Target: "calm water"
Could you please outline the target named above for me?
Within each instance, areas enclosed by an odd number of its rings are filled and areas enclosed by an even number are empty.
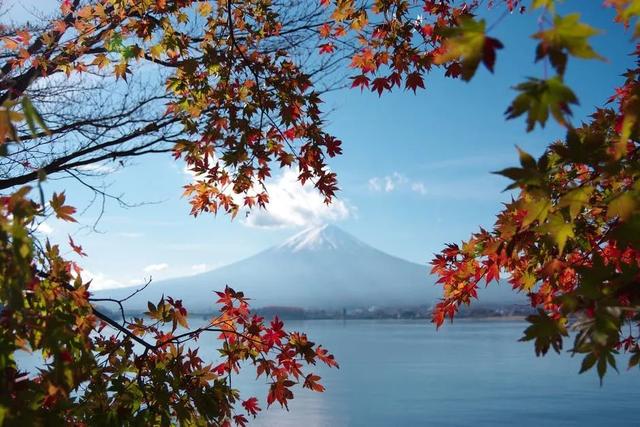
[[[579,360],[568,355],[549,355],[544,358],[536,358],[531,343],[516,342],[525,326],[524,322],[494,321],[458,321],[437,331],[426,321],[363,321],[324,321],[284,322],[289,329],[306,331],[315,341],[323,344],[335,354],[341,366],[340,370],[318,369],[327,390],[323,393],[314,393],[307,390],[298,390],[288,412],[273,407],[261,414],[252,425],[267,426],[489,426],[503,425],[534,426],[544,425],[563,426],[593,426],[640,425],[638,409],[640,374],[636,371],[609,374],[602,389],[594,372],[578,376]],[[234,387],[239,387],[245,397],[253,393],[264,403],[267,387],[249,377],[234,379]]]
[[[526,326],[525,322],[464,320],[445,326],[438,332],[428,321],[286,321],[288,330],[306,331],[315,342],[320,343],[334,353],[342,367],[338,370],[319,367],[313,372],[319,373],[327,390],[322,394],[296,388],[289,413],[275,406],[262,412],[250,425],[255,426],[465,426],[640,426],[640,416],[638,412],[640,371],[636,370],[609,374],[601,388],[594,372],[578,375],[580,360],[565,354],[536,358],[531,343],[516,342]],[[263,380],[255,381],[255,370],[240,377],[233,377],[233,387],[241,389],[243,397],[257,396],[264,410],[268,387]],[[199,341],[201,357],[215,359],[214,339],[204,337]],[[33,360],[24,359],[22,364],[25,369],[33,368]],[[617,363],[626,367],[626,358]]]

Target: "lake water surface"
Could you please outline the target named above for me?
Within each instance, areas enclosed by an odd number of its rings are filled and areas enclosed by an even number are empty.
[[[640,376],[637,370],[608,374],[601,388],[595,372],[578,375],[580,359],[554,353],[542,358],[535,357],[532,343],[517,342],[527,324],[521,321],[497,321],[465,320],[446,325],[438,331],[427,321],[371,320],[325,321],[285,321],[287,329],[307,332],[314,341],[322,344],[334,353],[340,364],[340,370],[317,368],[327,389],[323,394],[297,389],[289,412],[273,407],[263,412],[252,424],[260,426],[498,426],[595,426],[640,425],[639,403],[640,391],[638,387]],[[244,397],[255,394],[264,406],[267,388],[263,381],[256,383],[251,376],[234,379],[233,386],[241,389]],[[620,366],[626,367],[626,358],[618,361]]]

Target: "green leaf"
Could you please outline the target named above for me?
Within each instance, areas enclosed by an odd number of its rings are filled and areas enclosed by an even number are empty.
[[[520,162],[522,167],[526,169],[537,169],[537,165],[535,159],[529,154],[521,149],[520,147],[516,146],[517,152],[518,150]]]
[[[539,227],[539,230],[547,233],[553,238],[558,248],[560,254],[563,252],[567,239],[574,236],[573,224],[565,222],[565,221],[561,214],[557,213],[550,216],[547,223]]]
[[[615,358],[613,353],[609,352],[607,353],[606,353],[608,365],[609,364],[617,373],[618,371]]]
[[[525,82],[518,85],[514,88],[521,93],[514,100],[505,113],[507,119],[512,119],[527,113],[527,131],[532,131],[537,123],[544,127],[550,114],[562,125],[568,125],[565,116],[570,116],[572,113],[569,107],[570,104],[578,105],[578,100],[572,90],[564,84],[559,76],[545,80],[530,78]]]
[[[624,0],[615,7],[618,9],[618,15],[620,19],[624,24],[628,25],[631,19],[640,17],[640,0]],[[634,37],[638,37],[640,34],[640,23],[636,23],[634,34]]]
[[[50,134],[49,130],[46,125],[43,119],[33,105],[30,100],[27,96],[23,96],[21,102],[25,119],[30,130],[33,135],[37,134],[36,124],[42,129],[46,131],[49,135]]]
[[[123,47],[123,39],[121,35],[121,34],[116,32],[112,34],[110,38],[106,41],[105,42],[105,47],[108,51],[113,52],[120,52]]]
[[[548,56],[552,64],[559,74],[564,74],[567,58],[567,54],[578,58],[587,59],[594,59],[605,60],[589,45],[589,38],[601,32],[588,25],[580,22],[580,16],[577,12],[564,17],[558,16],[554,17],[553,27],[545,31],[540,31],[531,37],[541,40],[537,50],[536,61]]]
[[[533,199],[522,204],[521,208],[527,211],[527,213],[522,223],[523,227],[526,227],[531,224],[536,220],[540,223],[543,223],[546,219],[548,215],[549,211],[551,207],[551,201],[547,198],[542,198],[540,199]]]
[[[555,319],[548,316],[545,311],[540,309],[537,315],[529,315],[526,320],[532,324],[525,330],[524,335],[519,341],[526,341],[535,340],[535,351],[537,356],[545,355],[552,346],[558,354],[562,348],[563,337],[569,336],[563,319]]]
[[[435,59],[435,63],[440,64],[446,63],[452,61],[460,61],[461,65],[461,76],[463,80],[468,81],[473,77],[481,61],[492,73],[495,62],[496,50],[503,48],[502,42],[494,38],[488,37],[485,35],[486,24],[484,20],[477,21],[468,16],[461,17],[457,26],[447,28],[440,30],[440,34],[445,37],[445,53],[438,55]]]
[[[533,9],[544,8],[548,9],[548,10],[552,11],[555,9],[555,5],[554,0],[533,0],[532,7]]]
[[[571,219],[575,219],[581,211],[584,206],[588,203],[590,197],[593,192],[593,187],[581,187],[572,190],[567,193],[561,197],[558,206],[561,208],[565,207],[569,207],[569,211]]]
[[[578,372],[581,374],[587,371],[593,367],[598,359],[597,358],[594,353],[590,353],[584,357],[582,362],[580,371]]]
[[[628,219],[634,212],[636,208],[636,198],[629,192],[625,192],[611,200],[608,204],[607,211],[607,217],[610,218],[618,217],[624,221]]]
[[[602,381],[606,373],[607,369],[607,358],[605,355],[601,355],[598,359],[597,364],[597,370],[600,381],[600,385],[602,385]]]

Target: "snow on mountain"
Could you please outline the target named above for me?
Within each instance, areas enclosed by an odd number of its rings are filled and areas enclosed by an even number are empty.
[[[346,307],[387,306],[413,306],[434,304],[441,296],[441,287],[434,285],[436,279],[428,274],[429,266],[417,264],[392,256],[370,246],[335,226],[323,225],[302,231],[280,244],[241,261],[198,275],[152,283],[149,287],[126,302],[126,308],[133,310],[145,309],[147,300],[156,301],[164,294],[181,300],[191,312],[209,312],[214,309],[216,297],[213,291],[223,289],[225,285],[244,292],[256,308],[275,305],[331,309]],[[506,285],[493,286],[479,293],[483,302],[503,304],[520,301]],[[101,296],[121,298],[131,293],[134,288],[123,288],[100,292]]]
[[[351,252],[367,245],[354,237],[349,235],[337,227],[324,224],[326,225],[317,226],[306,229],[296,234],[275,248],[279,251],[289,251],[293,253],[304,251],[338,250]]]

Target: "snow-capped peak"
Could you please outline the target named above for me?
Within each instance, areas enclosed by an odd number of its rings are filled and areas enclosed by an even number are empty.
[[[315,226],[308,228],[296,234],[277,247],[281,250],[284,249],[295,253],[301,251],[333,250],[361,244],[360,242],[346,234],[336,227],[324,223],[323,225]]]

